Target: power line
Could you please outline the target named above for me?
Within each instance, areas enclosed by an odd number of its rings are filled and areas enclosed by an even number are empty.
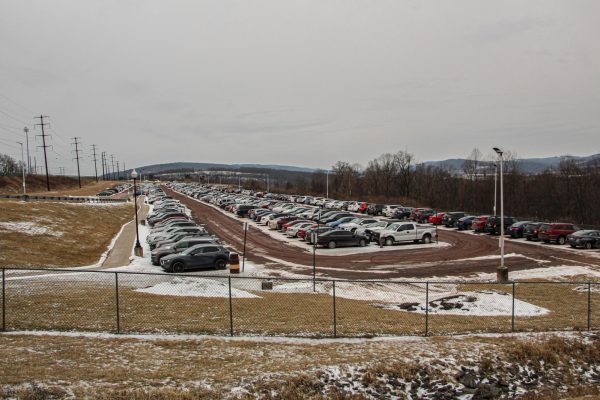
[[[23,120],[12,115],[7,112],[0,109],[0,113],[14,120],[23,124],[27,125],[28,123]]]
[[[74,161],[75,159],[77,163],[78,183],[80,189],[81,187],[80,168],[80,162],[79,164],[80,158],[79,153],[80,151],[78,145],[81,143],[77,141],[81,138],[77,137],[72,138],[74,142],[72,143],[75,147],[75,151],[74,149],[75,154]]]
[[[90,147],[92,147],[93,157],[94,164],[95,170],[95,177],[97,183],[98,181],[98,173],[97,166],[96,149],[96,145],[94,144]]]
[[[35,136],[40,136],[42,137],[43,145],[37,147],[42,147],[44,151],[44,156],[46,172],[47,190],[50,191],[49,172],[48,167],[47,156],[47,152],[46,150],[48,146],[46,144],[46,137],[50,135],[45,135],[45,131],[44,128],[49,125],[48,123],[44,123],[44,118],[48,118],[48,116],[41,115],[38,117],[33,117],[37,119],[41,119],[39,124],[35,124],[34,126],[41,126],[42,131],[42,135],[37,135]]]

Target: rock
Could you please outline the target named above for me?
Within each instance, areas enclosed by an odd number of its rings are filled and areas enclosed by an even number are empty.
[[[416,302],[406,302],[398,305],[399,308],[404,310],[408,310],[412,308],[416,309],[416,307],[420,304]],[[412,311],[411,309],[410,311]]]
[[[459,382],[467,388],[473,389],[477,387],[477,378],[476,374],[472,371],[467,371],[459,378]]]

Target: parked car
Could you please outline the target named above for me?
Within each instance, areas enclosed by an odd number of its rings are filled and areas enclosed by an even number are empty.
[[[375,216],[378,216],[383,214],[383,210],[384,206],[383,204],[369,204],[366,211],[367,214]]]
[[[427,222],[430,216],[434,215],[434,210],[430,209],[421,209],[414,213],[414,221],[421,223],[423,223]]]
[[[201,244],[220,244],[219,238],[214,237],[197,237],[193,238],[186,238],[172,244],[155,249],[151,251],[151,261],[153,265],[160,265],[161,258],[170,254],[180,253],[191,247]]]
[[[384,215],[389,218],[391,218],[393,215],[394,211],[398,208],[404,208],[400,205],[385,205],[383,209],[383,215]]]
[[[390,246],[396,243],[407,242],[414,242],[431,243],[432,239],[436,237],[436,229],[425,225],[418,225],[412,222],[397,222],[390,225],[377,233],[386,246]]]
[[[338,247],[355,246],[359,246],[363,247],[367,245],[368,241],[366,237],[349,231],[343,230],[334,230],[336,229],[320,234],[317,238],[317,245],[327,247],[331,249]]]
[[[447,227],[451,228],[456,226],[460,218],[466,217],[464,212],[448,212],[443,216],[442,220],[442,224]]]
[[[484,232],[485,227],[487,220],[491,216],[485,215],[484,216],[480,216],[473,219],[471,226],[472,230],[477,233],[482,232]]]
[[[339,224],[338,228],[354,232],[356,229],[362,226],[365,226],[372,223],[377,222],[377,220],[372,218],[366,218],[358,217],[360,218],[355,218],[347,222]]]
[[[568,244],[572,247],[575,248],[581,247],[587,249],[600,248],[600,231],[596,230],[580,230],[568,236],[567,239]]]
[[[413,209],[408,207],[398,207],[393,210],[390,217],[393,219],[404,220],[411,218],[410,217]]]
[[[434,225],[441,225],[443,220],[443,217],[447,214],[444,212],[433,213],[428,219],[427,222]]]
[[[456,228],[459,230],[468,230],[472,229],[472,223],[476,217],[471,215],[470,216],[466,216],[458,219],[457,223],[456,224]]]
[[[527,241],[538,241],[539,239],[538,235],[539,233],[539,229],[543,223],[539,222],[532,222],[525,225],[524,230],[524,236]]]
[[[168,272],[181,273],[188,269],[211,267],[217,269],[226,269],[231,253],[227,249],[222,246],[210,244],[201,244],[192,247],[181,253],[168,255],[163,257],[160,262],[162,268]]]
[[[498,217],[489,217],[486,221],[484,228],[484,232],[488,233],[492,235],[499,235],[501,232],[502,225],[501,227],[502,218]],[[505,235],[509,233],[510,226],[519,221],[515,218],[511,217],[504,217],[503,221],[504,227],[503,225]]]
[[[510,234],[511,238],[523,238],[526,225],[532,222],[533,221],[519,221],[514,223],[509,227],[508,231]]]
[[[565,245],[568,235],[572,234],[580,230],[578,226],[568,223],[551,223],[549,224],[543,224],[539,229],[538,238],[546,243],[555,242],[560,245]]]
[[[304,240],[310,244],[313,244],[312,239],[312,235],[313,233],[317,233],[319,235],[324,234],[322,233],[328,232],[333,230],[334,229],[328,226],[319,226],[317,227],[308,229],[305,234],[304,236]]]

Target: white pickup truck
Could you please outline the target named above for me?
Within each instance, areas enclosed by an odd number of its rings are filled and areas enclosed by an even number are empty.
[[[385,229],[379,232],[379,240],[382,240],[386,246],[390,246],[396,243],[412,241],[414,242],[431,243],[433,238],[437,238],[436,229],[426,225],[421,225],[410,222],[397,222],[390,225]]]

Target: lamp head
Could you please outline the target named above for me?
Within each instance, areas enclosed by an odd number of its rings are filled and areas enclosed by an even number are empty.
[[[133,179],[137,179],[138,175],[138,174],[135,169],[131,172],[131,176]]]
[[[501,148],[495,147],[492,149],[500,156],[504,155],[503,154],[503,150],[499,149]]]

